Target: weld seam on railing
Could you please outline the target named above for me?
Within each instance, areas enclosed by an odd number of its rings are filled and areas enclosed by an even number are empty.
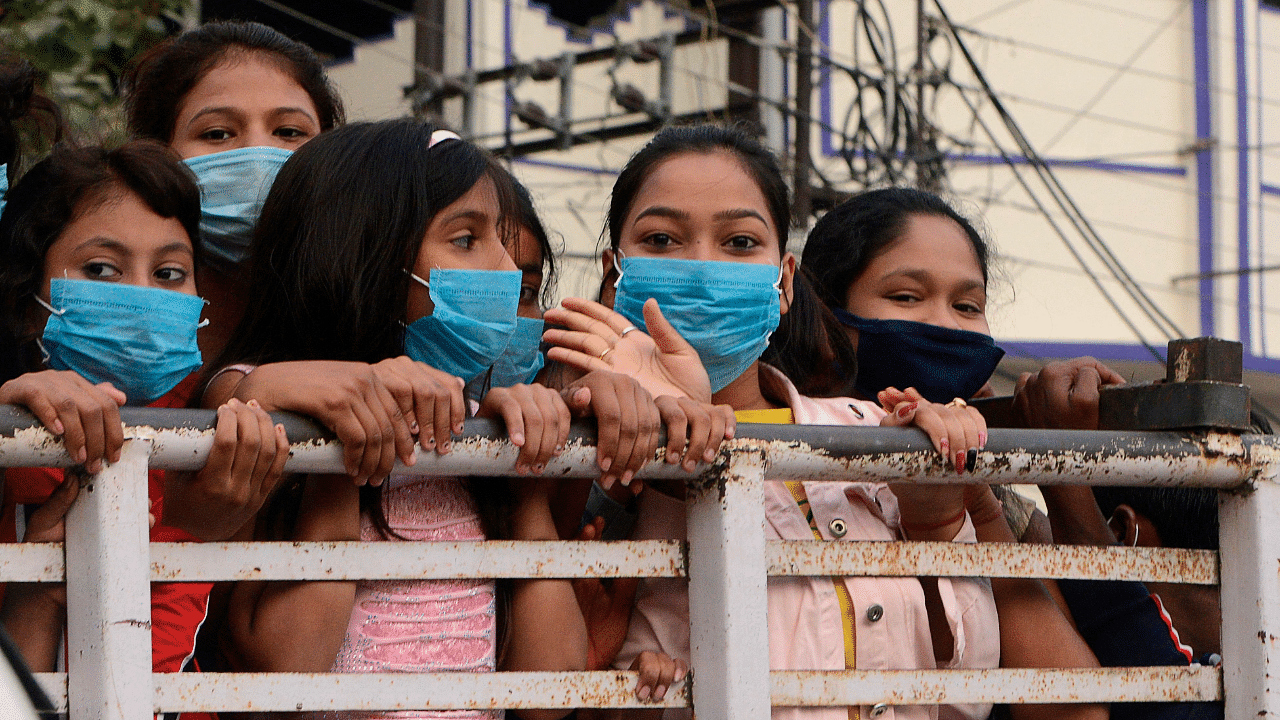
[[[1215,667],[1198,666],[1134,667],[1050,670],[1032,669],[860,671],[771,671],[772,702],[776,706],[803,707],[824,707],[877,704],[902,705],[1024,703],[1033,698],[1036,703],[1169,702],[1215,701],[1222,699],[1221,670]]]
[[[1017,577],[1096,580],[1124,580],[1211,585],[1218,584],[1218,555],[1215,551],[1162,548],[1063,546],[1004,543],[893,542],[832,542],[809,540],[805,541],[771,541],[766,548],[770,576],[844,576]]]
[[[401,673],[387,674],[363,673],[181,673],[153,674],[155,712],[238,712],[337,711],[450,710],[502,708],[517,709],[570,709],[583,707],[636,708],[689,707],[688,684],[672,687],[661,702],[641,702],[634,697],[638,673],[629,671],[598,671],[594,672]]]
[[[516,541],[387,543],[343,542],[151,543],[151,580],[156,581],[314,580],[367,580],[496,578],[687,577],[684,542],[672,540],[610,542],[588,541]]]

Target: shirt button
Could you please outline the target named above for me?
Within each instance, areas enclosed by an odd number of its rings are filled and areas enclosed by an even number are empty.
[[[879,717],[885,714],[890,706],[884,703],[878,703],[871,708],[870,712],[870,716],[874,718]]]
[[[878,604],[873,604],[867,609],[866,616],[869,621],[874,623],[880,620],[883,616],[884,611],[882,606]]]
[[[829,529],[832,535],[837,538],[841,538],[845,536],[848,530],[846,521],[840,518],[833,518],[829,524]]]

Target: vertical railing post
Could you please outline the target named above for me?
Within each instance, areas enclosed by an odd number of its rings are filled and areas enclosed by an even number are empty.
[[[149,576],[148,499],[148,463],[152,445],[149,440],[126,440],[119,462],[109,464],[83,487],[66,520],[66,567],[68,602],[68,706],[71,720],[145,720],[152,716],[153,702]]]
[[[1225,716],[1229,718],[1280,717],[1280,560],[1277,556],[1280,537],[1280,463],[1266,461],[1252,491],[1222,494],[1220,504],[1220,578]]]
[[[699,720],[762,720],[770,716],[770,699],[763,485],[766,461],[761,449],[730,450],[727,465],[717,475],[705,474],[700,488],[691,483],[687,509],[689,551],[691,660],[694,673],[693,700]]]

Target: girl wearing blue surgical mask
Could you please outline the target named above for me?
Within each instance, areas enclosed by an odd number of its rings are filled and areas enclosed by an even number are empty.
[[[916,395],[886,398],[886,407],[853,398],[818,399],[800,395],[787,377],[759,360],[772,333],[789,318],[796,285],[795,259],[784,247],[790,219],[786,187],[772,154],[738,130],[713,125],[664,129],[625,166],[615,185],[608,216],[609,249],[604,252],[605,286],[601,298],[617,312],[584,300],[567,300],[546,318],[569,329],[548,331],[549,357],[587,369],[611,365],[657,386],[675,386],[694,396],[733,406],[739,421],[864,426],[913,424],[927,431],[946,463],[962,473],[985,438],[985,427],[977,413],[958,404],[939,405]],[[977,579],[885,578],[769,578],[768,630],[772,668],[808,670],[994,667],[1000,658],[995,612],[988,584]],[[766,482],[766,536],[772,539],[973,541],[973,531],[959,487],[893,486],[877,482],[771,482]],[[642,582],[616,667],[640,670],[639,697],[661,697],[689,657],[688,605],[684,584],[669,579]],[[678,489],[650,484],[640,496],[635,538],[683,538],[685,509]],[[871,716],[871,707],[827,709],[774,708],[775,718]],[[990,707],[948,706],[941,716],[984,718]],[[890,710],[900,717],[930,717],[931,708],[901,706]]]
[[[376,442],[357,433],[343,394],[348,386],[368,391],[361,413],[377,405],[389,414],[383,436],[396,435],[389,461],[405,439],[404,464],[415,464],[417,449],[446,453],[467,414],[502,419],[518,453],[517,473],[536,476],[565,443],[571,413],[594,414],[602,407],[625,419],[598,456],[602,472],[633,473],[656,449],[659,410],[632,379],[608,372],[591,373],[561,393],[527,382],[490,389],[475,409],[464,398],[464,386],[482,382],[512,342],[539,342],[515,337],[523,277],[506,249],[515,234],[516,203],[509,175],[481,149],[427,123],[406,119],[349,125],[308,143],[285,164],[263,208],[248,301],[251,308],[219,364],[230,369],[212,380],[205,402],[217,402],[229,395],[311,415],[355,444]],[[581,669],[586,657],[586,630],[568,581],[465,581],[240,583],[228,592],[221,636],[229,664],[236,669],[323,672],[549,670]],[[401,541],[556,540],[549,499],[554,483],[528,476],[509,482],[390,474],[391,466],[362,466],[359,451],[347,475],[301,476],[244,535],[271,539]]]
[[[249,22],[209,22],[167,40],[136,59],[123,83],[129,133],[168,144],[194,171],[201,189],[202,290],[210,301],[210,326],[201,336],[201,347],[209,359],[216,357],[242,316],[250,243],[260,210],[276,174],[292,152],[321,133],[343,124],[342,102],[327,79],[319,59],[310,48],[266,26]]]
[[[4,324],[18,337],[24,373],[0,385],[0,403],[26,405],[63,444],[78,467],[66,481],[60,468],[11,468],[6,472],[5,539],[45,542],[62,540],[62,519],[79,491],[78,473],[99,471],[105,461],[118,460],[123,440],[119,406],[185,407],[202,361],[196,340],[205,304],[197,294],[195,257],[198,247],[199,193],[187,169],[162,145],[139,140],[114,150],[58,146],[13,186],[0,225],[0,302]],[[213,447],[206,467],[198,473],[152,471],[148,488],[155,522],[150,538],[168,542],[226,539],[259,509],[280,478],[289,447],[284,433],[258,405],[235,401],[219,406]],[[65,613],[65,590],[53,585],[13,585],[6,592],[3,619],[35,670],[54,671]],[[152,588],[153,667],[158,672],[180,671],[193,651],[195,632],[203,620],[210,585],[157,583]],[[20,538],[11,523],[22,510],[24,533]]]

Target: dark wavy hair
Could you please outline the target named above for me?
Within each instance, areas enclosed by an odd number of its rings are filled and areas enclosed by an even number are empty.
[[[517,213],[515,220],[519,226],[529,230],[539,245],[542,255],[542,263],[544,278],[539,297],[544,308],[553,304],[555,284],[558,270],[554,250],[548,233],[538,214],[533,198],[529,190],[513,176],[512,181]]]
[[[8,177],[12,181],[18,177],[24,157],[24,138],[48,147],[62,139],[65,129],[61,113],[56,103],[36,89],[41,75],[27,60],[10,56],[0,56],[0,163],[7,164]]]
[[[9,192],[0,223],[0,320],[22,347],[34,342],[24,327],[33,298],[42,286],[45,256],[52,245],[75,218],[126,193],[133,193],[160,217],[177,219],[185,230],[198,256],[199,246],[200,193],[191,171],[166,147],[153,141],[139,140],[110,151],[102,147],[77,147],[61,144],[27,172]],[[29,361],[22,373],[36,368]],[[22,357],[35,356],[32,352],[23,352]]]
[[[191,89],[230,54],[263,54],[274,62],[307,92],[316,107],[321,132],[330,130],[344,123],[344,109],[339,95],[327,78],[322,63],[311,48],[286,36],[274,29],[256,22],[221,21],[207,23],[160,43],[139,57],[130,68],[122,82],[128,129],[133,136],[154,139],[168,144],[172,142],[179,106]]]

